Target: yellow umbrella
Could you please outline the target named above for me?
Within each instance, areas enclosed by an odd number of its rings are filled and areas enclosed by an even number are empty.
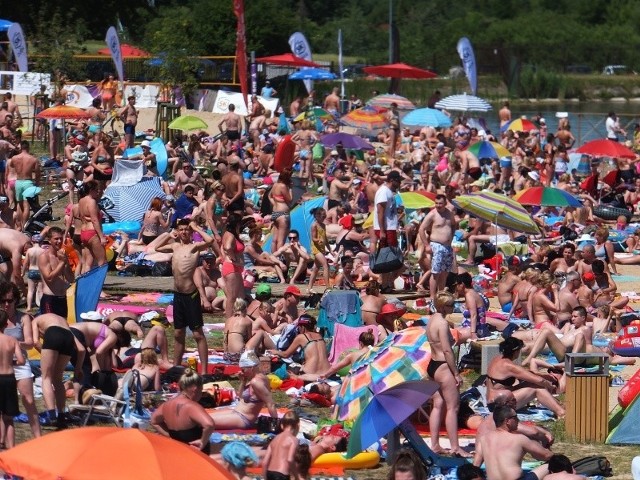
[[[435,202],[431,199],[420,193],[416,192],[403,192],[396,194],[396,203],[400,206],[404,206],[404,208],[414,210],[424,208],[431,208],[435,206]],[[363,228],[367,229],[373,226],[374,213],[372,211],[363,224]]]

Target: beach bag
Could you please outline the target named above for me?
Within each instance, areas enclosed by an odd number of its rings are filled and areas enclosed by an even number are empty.
[[[132,370],[132,382],[135,386],[135,403],[132,409],[130,400],[129,387],[130,382],[124,382],[123,387],[123,399],[125,402],[125,409],[123,415],[123,426],[126,428],[133,428],[146,429],[149,425],[151,416],[151,412],[142,406],[142,390],[141,386],[140,375],[137,370]]]
[[[294,340],[298,333],[298,328],[296,323],[292,323],[294,324],[289,324],[285,327],[276,343],[277,349],[281,351],[287,350]]]
[[[609,460],[604,456],[590,456],[574,461],[572,465],[576,474],[587,476],[600,476],[609,477],[613,475],[613,471]]]
[[[256,423],[256,430],[258,434],[278,434],[282,432],[282,429],[278,418],[273,418],[269,416],[259,416]]]
[[[403,265],[403,256],[402,252],[399,248],[387,246],[379,248],[375,253],[370,254],[369,264],[370,270],[377,274],[389,273],[400,269]]]

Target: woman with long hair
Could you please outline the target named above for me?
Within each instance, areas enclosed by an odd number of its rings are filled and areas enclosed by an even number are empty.
[[[285,244],[290,228],[291,221],[290,218],[290,205],[292,201],[291,178],[293,172],[289,169],[284,169],[279,176],[277,181],[272,188],[269,194],[269,200],[272,205],[272,211],[271,218],[274,231],[271,251],[275,252]]]
[[[162,213],[163,200],[159,197],[155,197],[151,202],[149,209],[145,213],[143,217],[143,224],[140,233],[140,239],[144,245],[148,245],[159,236],[162,230],[166,229],[169,227],[173,212],[173,209],[170,209],[166,218]]]
[[[224,280],[225,306],[224,310],[226,319],[232,316],[234,301],[238,298],[244,298],[244,288],[242,274],[244,270],[244,260],[243,255],[245,247],[240,237],[242,225],[242,218],[238,213],[233,213],[228,216],[225,232],[222,237],[222,260],[221,273]]]
[[[106,263],[106,256],[105,247],[107,239],[102,230],[99,208],[97,202],[101,198],[103,191],[103,187],[101,183],[92,180],[84,184],[84,192],[86,193],[79,201],[79,215],[81,219],[81,225],[80,236],[83,247],[83,265],[82,272],[88,272],[94,266],[100,266]]]
[[[327,214],[324,208],[318,207],[311,210],[311,213],[314,217],[315,221],[312,225],[311,230],[311,252],[314,262],[310,275],[310,279],[308,287],[308,290],[311,294],[317,274],[320,268],[322,268],[325,282],[325,288],[329,288],[329,268],[326,255],[331,252],[328,241],[325,221]]]

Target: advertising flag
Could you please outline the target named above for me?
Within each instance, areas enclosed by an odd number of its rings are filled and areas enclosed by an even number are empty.
[[[312,56],[310,46],[305,36],[300,32],[294,32],[290,37],[288,42],[290,46],[291,50],[293,54],[308,61],[312,61]],[[304,80],[304,83],[307,90],[310,93],[313,88],[313,80]]]
[[[110,52],[116,68],[120,82],[124,82],[124,75],[122,55],[120,44],[116,28],[112,26],[108,30],[106,34],[105,41],[108,48]]]
[[[462,62],[464,70],[470,85],[472,95],[477,95],[477,72],[475,56],[470,40],[466,37],[462,37],[457,44],[457,50]]]
[[[7,32],[9,41],[17,64],[20,72],[28,72],[27,45],[22,28],[19,23],[12,23],[9,27]]]

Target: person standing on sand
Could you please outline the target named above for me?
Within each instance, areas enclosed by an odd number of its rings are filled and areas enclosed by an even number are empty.
[[[28,188],[39,184],[41,167],[39,162],[36,157],[30,154],[30,146],[28,141],[20,141],[21,152],[12,158],[12,164],[15,170],[17,177],[15,185],[15,191],[17,211],[17,230],[22,231],[24,225],[29,217],[30,210],[28,201],[24,194]]]
[[[172,260],[172,268],[174,280],[174,340],[174,365],[180,365],[185,348],[186,327],[190,329],[196,342],[201,366],[201,372],[206,375],[208,363],[208,349],[206,339],[203,330],[203,321],[202,308],[211,309],[211,304],[206,298],[201,300],[199,292],[194,282],[194,273],[198,265],[199,257],[198,253],[209,249],[214,239],[200,228],[197,224],[186,219],[180,219],[177,224],[177,232],[165,237],[156,247],[156,251],[163,253],[173,253]],[[192,238],[194,232],[199,234],[205,241],[193,243]],[[170,244],[166,244],[170,239],[179,240]]]
[[[278,434],[268,446],[266,455],[263,460],[263,478],[266,480],[289,480],[295,469],[295,455],[298,444],[297,435],[299,427],[299,417],[294,411],[288,411],[283,417],[281,421],[282,433]]]
[[[40,271],[43,284],[43,292],[40,303],[40,309],[41,313],[52,313],[60,316],[66,319],[68,314],[66,291],[70,284],[74,279],[66,252],[62,248],[62,241],[63,231],[58,227],[51,227],[47,232],[46,237],[49,242],[49,247],[45,249],[45,253],[38,258],[38,268]]]
[[[4,310],[0,310],[0,413],[3,431],[5,432],[4,443],[4,448],[12,448],[15,444],[15,431],[13,423],[13,417],[19,414],[17,383],[14,372],[14,365],[19,366],[25,365],[25,358],[16,339],[3,333],[8,323],[8,313]]]
[[[508,101],[505,101],[501,109],[500,109],[498,114],[500,123],[500,128],[501,128],[505,125],[510,123],[512,118],[510,109],[509,107],[510,105]]]
[[[218,124],[218,128],[220,132],[226,134],[227,138],[232,142],[235,142],[240,139],[241,135],[242,120],[240,116],[235,113],[235,104],[229,104],[228,109],[228,114],[224,115],[220,123]],[[227,128],[223,131],[223,124]]]
[[[120,118],[124,123],[125,140],[126,148],[134,148],[135,130],[137,124],[139,112],[135,107],[136,97],[132,95],[127,98],[128,102],[126,106],[121,109],[118,113]]]

